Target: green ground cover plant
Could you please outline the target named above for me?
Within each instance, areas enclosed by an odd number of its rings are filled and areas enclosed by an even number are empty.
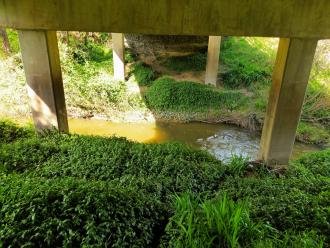
[[[162,111],[195,112],[206,112],[211,109],[215,109],[219,111],[231,111],[239,109],[247,103],[247,99],[241,92],[225,91],[216,90],[210,86],[197,83],[186,81],[179,82],[167,77],[156,80],[146,93],[146,99],[149,107],[155,110]]]
[[[149,195],[136,187],[124,185],[118,187],[116,183],[69,178],[43,179],[45,178],[22,177],[15,175],[0,177],[0,215],[1,219],[0,226],[0,247],[75,247],[79,246],[86,247],[145,247],[153,243],[153,234],[162,217],[164,211],[162,205],[156,198]]]
[[[330,227],[330,151],[326,150],[305,155],[290,164],[289,169],[281,174],[263,166],[251,167],[246,159],[235,157],[229,164],[224,164],[203,151],[199,151],[177,143],[172,143],[157,145],[135,143],[122,138],[109,138],[59,134],[55,131],[36,136],[30,128],[21,127],[7,121],[0,121],[0,247],[16,246],[35,247],[78,247],[240,247],[329,247]]]

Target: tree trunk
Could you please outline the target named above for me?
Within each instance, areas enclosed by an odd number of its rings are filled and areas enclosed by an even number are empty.
[[[3,50],[5,54],[9,54],[11,49],[10,50],[10,45],[7,33],[5,29],[1,28],[0,29],[0,34],[2,38],[3,44]]]

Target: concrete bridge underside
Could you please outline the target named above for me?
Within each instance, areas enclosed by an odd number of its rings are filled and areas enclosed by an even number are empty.
[[[123,62],[123,38],[121,33],[189,35],[210,35],[207,71],[211,73],[205,80],[211,83],[216,70],[217,58],[212,52],[219,53],[220,38],[213,36],[250,36],[281,37],[273,75],[273,79],[261,142],[260,159],[271,165],[280,165],[287,164],[291,154],[314,55],[318,40],[330,38],[330,0],[143,0],[0,0],[0,27],[9,27],[19,30],[19,37],[34,120],[37,130],[47,129],[54,126],[64,132],[68,132],[67,117],[58,49],[57,44],[56,31],[67,31],[110,32],[114,33],[114,51],[118,65],[116,77],[123,80],[124,71]]]

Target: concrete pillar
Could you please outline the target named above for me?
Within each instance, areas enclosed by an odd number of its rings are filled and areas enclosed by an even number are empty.
[[[114,77],[116,80],[120,80],[124,81],[125,79],[125,69],[124,50],[124,35],[121,33],[112,33],[113,51],[113,57],[114,73]]]
[[[295,140],[296,130],[299,120],[311,69],[317,43],[317,39],[290,39],[282,38],[280,41],[273,76],[273,80],[269,98],[269,102],[262,134],[260,151],[259,156],[267,165],[287,165],[289,161]]]
[[[50,129],[54,127],[63,132],[68,132],[68,124],[63,85],[58,48],[56,32],[54,31],[19,31],[19,38],[28,89],[28,93],[31,100],[33,118],[37,131],[41,131],[45,129]]]
[[[209,36],[208,50],[207,61],[206,71],[205,78],[205,82],[206,84],[210,84],[216,86],[218,73],[219,61],[220,50],[221,40],[221,36]]]

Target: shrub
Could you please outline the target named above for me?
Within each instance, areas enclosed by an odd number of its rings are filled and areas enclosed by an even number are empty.
[[[173,143],[154,145],[140,144],[128,141],[122,138],[107,138],[70,135],[61,135],[54,133],[42,138],[34,138],[5,145],[0,153],[0,163],[7,172],[22,172],[26,171],[36,176],[40,176],[49,178],[60,177],[72,177],[95,180],[112,180],[143,177],[153,179],[155,184],[160,183],[162,188],[160,193],[163,199],[167,199],[171,193],[178,192],[184,192],[188,190],[195,192],[200,192],[212,190],[217,187],[218,183],[224,174],[226,169],[221,162],[209,155],[205,152],[192,149],[183,145]]]
[[[147,86],[151,85],[151,84],[155,78],[155,73],[152,68],[148,66],[141,62],[137,62],[139,63],[135,63],[133,66],[132,72],[136,80],[140,86]]]
[[[9,247],[94,247],[149,247],[156,237],[158,226],[164,219],[162,204],[154,198],[136,187],[129,186],[118,186],[114,183],[100,182],[67,178],[63,179],[50,179],[10,176],[0,179],[0,246]]]
[[[210,86],[192,82],[185,81],[179,82],[169,78],[162,78],[155,81],[146,94],[147,102],[151,108],[160,111],[192,112],[205,112],[211,109],[219,110],[230,110],[228,111],[236,110],[245,105],[247,99],[241,92],[227,91],[219,91]]]
[[[113,57],[112,50],[106,50],[103,45],[98,45],[94,43],[90,42],[89,41],[85,48],[86,51],[90,60],[93,61],[98,62],[102,62],[110,60],[112,61]]]
[[[10,45],[11,52],[12,54],[16,54],[20,52],[20,49],[18,35],[17,31],[12,29],[6,29],[8,37],[8,38]]]

